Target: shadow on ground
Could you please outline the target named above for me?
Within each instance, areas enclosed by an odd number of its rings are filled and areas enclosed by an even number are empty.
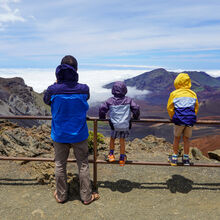
[[[191,180],[184,177],[185,176],[177,175],[173,175],[171,179],[170,179],[165,182],[144,182],[146,183],[130,182],[132,181],[122,179],[115,182],[105,181],[98,181],[98,188],[108,188],[113,191],[118,191],[122,193],[130,192],[131,190],[136,189],[147,189],[151,190],[158,189],[169,189],[171,193],[175,193],[177,192],[184,193],[188,193],[192,190],[220,190],[220,183],[195,183]]]
[[[191,180],[184,177],[180,175],[174,175],[165,182],[149,182],[141,183],[128,181],[130,180],[121,179],[115,182],[107,181],[98,181],[97,189],[102,188],[108,188],[113,191],[117,191],[122,193],[126,193],[131,191],[134,189],[147,189],[151,190],[164,189],[168,189],[172,193],[180,192],[181,193],[188,193],[193,190],[220,190],[220,183],[196,183]],[[0,178],[0,185],[22,186],[35,185],[43,185],[36,180],[38,179],[22,179]],[[79,179],[78,174],[74,174],[68,183],[69,185],[69,200],[71,201],[76,200],[80,200],[79,190],[80,188],[79,183]],[[95,191],[94,185],[93,187],[94,191]]]
[[[18,179],[12,178],[0,178],[0,185],[4,185],[19,186],[17,185],[22,186],[38,185],[42,185],[42,184],[38,182],[36,178],[32,179],[33,178],[29,179],[17,178]]]

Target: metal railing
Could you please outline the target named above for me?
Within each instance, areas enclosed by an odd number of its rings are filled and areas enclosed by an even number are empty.
[[[98,160],[97,157],[97,139],[98,125],[98,121],[109,121],[106,119],[99,119],[95,117],[90,117],[86,119],[89,121],[93,121],[94,143],[93,160],[89,160],[89,163],[93,163],[93,179],[94,185],[96,188],[97,184],[97,164],[110,164],[108,161],[104,160]],[[5,160],[26,161],[33,161],[50,162],[54,162],[54,158],[50,158],[22,157],[6,157],[0,156],[0,160]],[[27,119],[34,120],[50,120],[53,118],[50,116],[27,116],[23,115],[21,116],[0,116],[0,119],[18,119],[23,120]],[[157,162],[137,161],[126,161],[126,164],[133,165],[144,165],[163,166],[169,166],[171,165],[167,162]],[[134,120],[131,122],[140,123],[172,123],[170,120],[166,119],[141,119],[139,120]],[[189,167],[220,167],[220,163],[195,163],[197,164],[193,164]],[[220,121],[214,120],[198,120],[196,124],[215,125],[220,125]],[[69,159],[66,161],[70,162],[74,162],[75,164],[76,160],[74,159]],[[118,164],[117,160],[111,163],[112,164]]]

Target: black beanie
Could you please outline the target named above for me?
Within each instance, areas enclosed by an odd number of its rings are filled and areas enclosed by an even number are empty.
[[[63,57],[61,61],[61,64],[67,64],[73,67],[74,67],[74,68],[77,72],[78,68],[78,63],[75,57],[74,57],[70,55],[67,55]]]

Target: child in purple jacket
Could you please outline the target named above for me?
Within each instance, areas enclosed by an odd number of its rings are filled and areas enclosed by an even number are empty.
[[[119,82],[115,82],[112,88],[112,93],[114,96],[110,98],[101,105],[99,109],[99,118],[101,119],[105,119],[106,117],[107,112],[109,111],[109,122],[111,129],[110,147],[110,151],[108,157],[109,162],[111,162],[115,161],[114,151],[115,147],[115,139],[118,138],[120,139],[120,157],[119,162],[120,166],[124,166],[125,162],[127,158],[125,154],[125,138],[129,136],[129,131],[131,127],[131,111],[133,114],[133,118],[137,120],[139,118],[140,112],[140,107],[129,97],[125,96],[127,92],[127,88],[124,82],[117,81]]]

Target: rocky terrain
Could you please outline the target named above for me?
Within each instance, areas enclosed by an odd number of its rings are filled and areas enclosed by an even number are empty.
[[[3,115],[48,115],[50,114],[50,110],[48,106],[44,104],[42,99],[44,95],[34,92],[32,87],[30,87],[25,84],[23,79],[18,77],[14,77],[16,78],[0,78],[0,114]],[[20,125],[32,127],[30,126],[42,124],[41,123],[40,121],[32,120],[27,121],[21,120],[16,122],[20,124]]]
[[[39,126],[34,126],[31,128],[25,128],[21,127],[14,123],[10,122],[6,120],[0,120],[0,155],[4,156],[25,157],[42,157],[53,158],[54,154],[52,143],[50,136],[50,127],[47,123]],[[129,158],[134,158],[137,160],[145,160],[148,155],[152,156],[153,161],[156,156],[160,156],[159,159],[172,153],[172,144],[168,142],[163,138],[159,138],[152,135],[149,135],[141,139],[136,138],[132,141],[127,141],[126,146],[126,153]],[[34,173],[34,177],[38,179],[39,182],[44,183],[49,183],[53,185],[54,181],[54,167],[53,163],[33,163],[21,162],[21,166],[26,166],[30,173]],[[99,144],[98,149],[98,155],[99,159],[105,159],[105,157],[108,153],[109,149],[109,138],[103,136],[103,141]],[[204,160],[210,162],[210,161],[207,157],[203,156],[202,152],[197,148],[191,148],[190,153],[191,159],[198,160]],[[119,144],[120,143],[116,142],[116,157],[119,157]],[[214,158],[218,157],[218,152],[217,154]],[[92,154],[91,157],[92,160]]]
[[[98,188],[101,198],[89,206],[85,206],[80,202],[79,189],[79,184],[76,164],[68,163],[68,168],[69,198],[68,202],[62,205],[56,203],[53,197],[54,185],[54,163],[36,162],[26,162],[0,161],[0,188],[1,192],[0,219],[67,219],[107,220],[112,218],[123,219],[149,219],[162,220],[183,219],[218,220],[220,217],[219,204],[220,206],[220,185],[219,181],[220,177],[219,168],[164,167],[154,166],[135,166],[125,165],[125,167],[121,167],[117,165],[98,165]],[[50,137],[50,126],[46,125],[35,126],[31,128],[23,128],[11,122],[4,120],[0,120],[0,155],[5,156],[15,156],[48,157],[53,158],[53,149]],[[172,145],[164,139],[149,135],[141,139],[135,139],[126,143],[126,153],[129,160],[148,161],[167,161],[167,156],[171,153]],[[220,163],[216,160],[211,160],[203,156],[200,151],[195,148],[191,148],[191,155],[193,162],[206,163]],[[109,138],[104,138],[104,142],[98,146],[98,158],[103,159],[108,151],[108,146]],[[116,142],[116,159],[119,155],[119,146]],[[92,164],[90,164],[90,175],[93,176],[92,169]]]

